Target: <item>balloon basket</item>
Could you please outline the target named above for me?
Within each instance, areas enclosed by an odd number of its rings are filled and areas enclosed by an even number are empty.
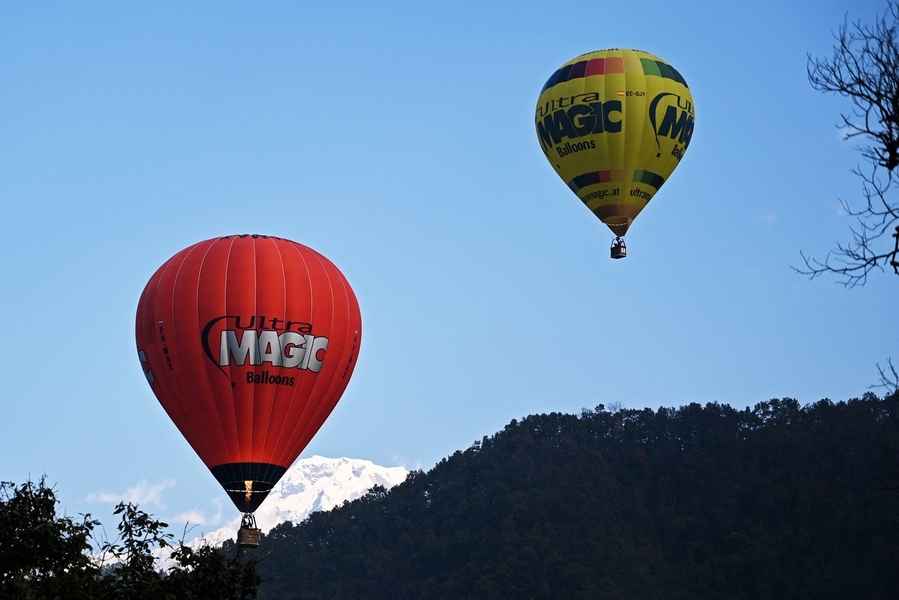
[[[627,250],[624,239],[621,237],[617,237],[613,242],[610,251],[610,257],[613,259],[621,259],[627,257]]]
[[[243,514],[242,522],[237,534],[237,545],[241,548],[254,548],[258,547],[261,536],[261,531],[257,528],[254,516],[251,513]]]

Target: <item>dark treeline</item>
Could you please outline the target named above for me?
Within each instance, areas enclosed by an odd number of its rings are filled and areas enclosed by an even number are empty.
[[[676,409],[610,411],[601,406],[577,416],[557,413],[528,417],[442,461],[428,473],[416,472],[394,490],[374,489],[363,498],[331,512],[315,514],[301,525],[282,524],[270,533],[259,550],[262,598],[416,598],[583,598],[634,599],[895,598],[899,578],[899,395],[882,399],[870,394],[847,402],[822,401],[804,408],[791,399],[773,400],[742,411],[720,404],[691,405]]]
[[[603,407],[573,415],[555,413],[528,417],[438,463],[429,473],[413,472],[405,483],[388,492],[380,487],[330,513],[316,513],[300,525],[282,524],[265,537],[254,561],[235,558],[235,547],[190,549],[178,544],[159,521],[130,504],[119,505],[118,541],[98,543],[96,520],[58,515],[56,493],[43,483],[0,484],[0,598],[178,598],[253,599],[261,575],[260,597],[289,599],[548,598],[657,599],[894,598],[899,581],[899,393],[882,400],[871,394],[846,402],[823,401],[802,408],[795,400],[774,400],[740,411],[721,404],[691,405],[676,409],[608,411]],[[160,546],[174,549],[172,565],[162,572],[153,554]]]

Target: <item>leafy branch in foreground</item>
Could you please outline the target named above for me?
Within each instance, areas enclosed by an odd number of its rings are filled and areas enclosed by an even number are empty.
[[[89,515],[81,515],[76,519],[56,514],[58,500],[54,490],[42,479],[37,483],[29,481],[18,485],[11,482],[0,482],[0,597],[27,600],[47,598],[86,599],[186,599],[215,598],[223,600],[249,600],[256,597],[258,582],[255,563],[211,547],[190,548],[182,538],[176,545],[173,535],[167,532],[168,525],[130,503],[118,503],[113,512],[120,516],[117,542],[106,541],[99,545],[99,554],[95,554],[94,530],[101,524]],[[166,570],[159,569],[157,558],[162,550],[171,550],[172,565]]]

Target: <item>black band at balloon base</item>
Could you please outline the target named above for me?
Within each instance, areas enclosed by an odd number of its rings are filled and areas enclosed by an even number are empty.
[[[210,468],[213,474],[239,510],[244,513],[251,513],[259,507],[273,487],[286,471],[286,467],[265,463],[226,463]]]

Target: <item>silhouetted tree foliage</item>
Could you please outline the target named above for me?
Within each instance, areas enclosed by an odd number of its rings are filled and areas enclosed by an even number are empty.
[[[0,598],[91,598],[98,570],[88,553],[91,547],[91,535],[98,522],[85,515],[77,519],[56,516],[56,500],[54,492],[41,480],[37,485],[30,481],[17,486],[9,482],[0,482]]]
[[[376,487],[361,499],[328,513],[316,513],[301,525],[279,524],[262,543],[260,597],[294,599],[368,599],[549,598],[670,599],[895,598],[899,580],[899,395],[881,399],[869,393],[862,398],[836,403],[826,400],[804,407],[792,399],[772,400],[742,411],[720,404],[637,410],[584,410],[580,416],[555,413],[528,417],[438,463],[429,473],[415,472],[390,492]]]
[[[55,513],[58,501],[54,492],[42,479],[39,483],[27,482],[19,485],[9,482],[0,482],[0,598],[29,600],[48,599],[196,599],[247,600],[255,598],[258,581],[255,572],[255,564],[206,546],[197,550],[175,542],[173,536],[165,532],[167,525],[129,503],[120,503],[114,510],[121,517],[118,527],[119,541],[102,543],[99,554],[94,554],[93,535],[99,523],[87,514],[75,519]],[[157,570],[154,552],[161,549],[171,549],[174,564],[165,572]]]
[[[870,271],[889,267],[899,276],[899,209],[894,172],[899,163],[899,2],[890,1],[884,14],[878,17],[873,25],[844,23],[835,36],[836,42],[831,59],[808,58],[808,78],[813,88],[826,93],[835,93],[848,99],[852,106],[851,111],[840,116],[846,139],[862,140],[861,155],[867,164],[852,171],[861,179],[864,201],[860,203],[843,202],[844,211],[855,220],[849,243],[840,244],[822,260],[801,254],[805,266],[798,271],[813,278],[824,273],[836,274],[849,287],[865,284]]]

